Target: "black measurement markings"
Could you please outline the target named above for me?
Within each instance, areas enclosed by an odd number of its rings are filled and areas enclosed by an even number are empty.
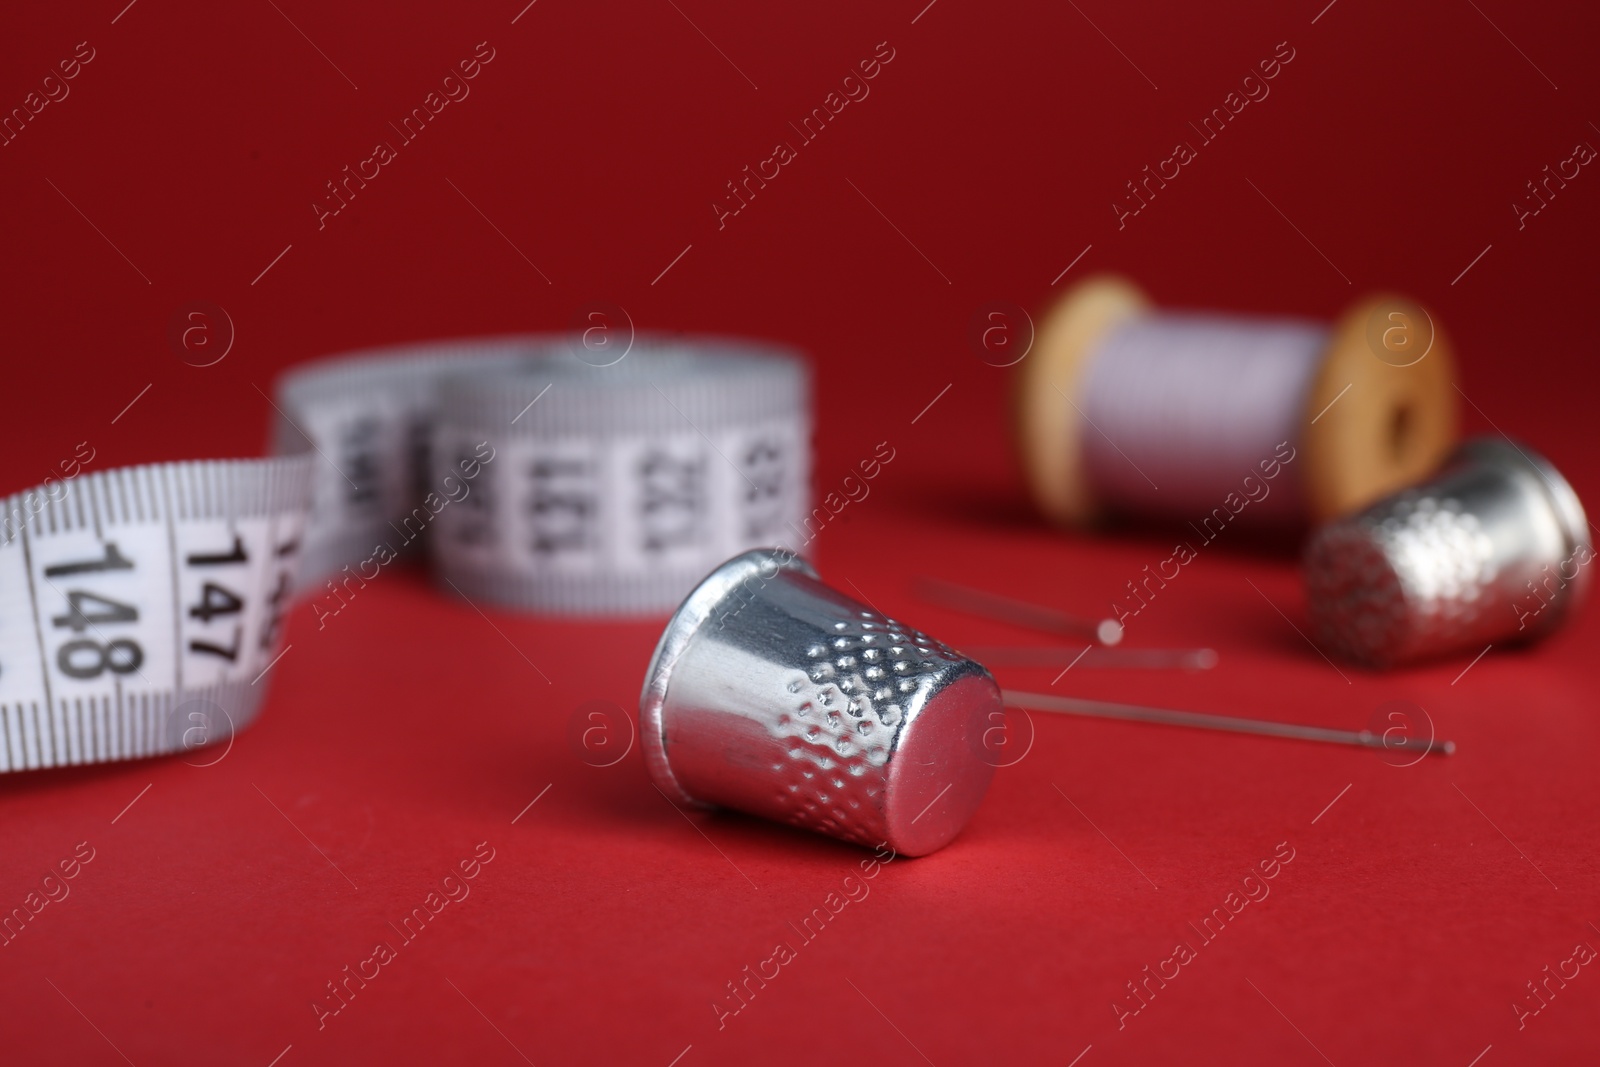
[[[485,548],[495,541],[495,525],[493,519],[496,490],[493,485],[499,474],[481,466],[475,452],[469,452],[465,443],[458,445],[454,453],[456,468],[465,473],[471,463],[478,466],[481,478],[453,509],[447,526],[452,540],[458,544],[470,548]]]
[[[56,666],[64,676],[81,680],[96,679],[108,669],[116,675],[135,672],[144,662],[144,651],[134,638],[119,637],[106,641],[82,635],[92,627],[99,635],[101,625],[135,624],[140,617],[137,606],[121,602],[87,588],[64,589],[69,611],[51,618],[53,627],[69,629],[79,636],[62,644],[57,651]],[[116,542],[105,542],[102,557],[49,566],[44,569],[45,579],[72,578],[114,571],[134,569],[134,563],[121,554]]]
[[[187,606],[187,616],[208,626],[215,618],[242,615],[245,604],[244,597],[219,581],[207,577],[203,582],[199,603]],[[248,564],[248,556],[241,536],[234,532],[231,552],[190,553],[185,558],[186,566],[193,568],[209,568]],[[232,643],[226,646],[205,640],[191,639],[187,645],[190,652],[211,655],[224,659],[231,664],[237,662],[243,635],[243,622],[239,621],[234,623]]]
[[[161,468],[161,506],[165,513],[164,520],[166,528],[170,566],[171,603],[175,606],[181,603],[181,598],[176,531],[177,513],[172,503],[171,476],[170,468]],[[172,613],[172,640],[174,671],[174,694],[183,693],[183,656],[176,651],[181,648],[182,620],[175,609]],[[152,513],[156,510],[152,501]]]
[[[659,554],[676,548],[700,544],[705,538],[709,505],[705,454],[701,451],[691,458],[675,456],[667,448],[650,449],[639,462],[636,471],[639,480],[638,507],[643,538],[642,546],[647,552]]]
[[[340,446],[341,472],[349,484],[345,496],[346,503],[354,509],[372,508],[379,504],[379,473],[375,439],[380,429],[379,421],[370,417],[361,417],[340,431]]]
[[[594,461],[586,458],[541,457],[534,460],[527,469],[533,487],[528,505],[534,531],[530,547],[535,556],[555,556],[563,553],[580,552],[594,547],[597,541],[595,523],[599,510]]]
[[[779,529],[783,516],[785,487],[789,479],[787,453],[783,445],[769,438],[763,438],[750,443],[741,456],[745,485],[743,490],[744,512],[744,537],[751,540],[767,538]]]
[[[54,704],[50,681],[44,629],[42,624],[32,562],[31,540],[27,526],[21,528],[21,539],[31,604],[34,620],[34,630],[38,641],[40,656],[41,676],[45,693],[46,715],[53,725],[53,714]],[[38,714],[38,705],[35,701],[32,706],[35,740],[42,764],[46,731],[42,730]],[[50,764],[59,764],[53,728],[48,732],[50,737]]]
[[[300,539],[298,535],[293,539],[280,544],[277,539],[278,516],[273,516],[269,530],[270,543],[276,545],[272,553],[276,564],[265,571],[269,577],[275,574],[277,581],[272,591],[267,597],[268,610],[257,647],[264,652],[269,651],[276,642],[292,591],[291,577],[294,565],[293,561],[300,548]]]

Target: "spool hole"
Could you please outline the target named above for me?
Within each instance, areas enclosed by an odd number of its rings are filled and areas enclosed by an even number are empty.
[[[1416,431],[1412,409],[1409,404],[1402,403],[1396,406],[1391,412],[1387,429],[1390,456],[1395,463],[1403,463],[1411,455]]]

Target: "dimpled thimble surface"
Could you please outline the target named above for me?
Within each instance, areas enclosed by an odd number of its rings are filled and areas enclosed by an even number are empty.
[[[1495,643],[1536,639],[1558,627],[1584,597],[1594,557],[1585,512],[1567,481],[1542,457],[1508,440],[1485,437],[1465,442],[1433,479],[1385,499],[1361,513],[1328,524],[1316,533],[1307,549],[1305,568],[1310,615],[1319,640],[1349,660],[1380,667],[1456,652],[1478,652]]]
[[[747,551],[712,571],[679,607],[659,641],[641,695],[641,730],[648,768],[657,786],[675,801],[732,808],[868,846],[886,843],[902,855],[925,855],[948,844],[971,819],[995,770],[983,757],[982,733],[1002,707],[999,689],[985,668],[917,630],[907,627],[822,584],[811,566],[784,550]]]

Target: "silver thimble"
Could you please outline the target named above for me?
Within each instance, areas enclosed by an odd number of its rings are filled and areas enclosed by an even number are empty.
[[[667,625],[653,656],[641,696],[640,719],[646,762],[655,784],[674,801],[736,809],[871,847],[886,842],[900,855],[932,853],[954,839],[976,810],[994,773],[982,747],[983,730],[1003,708],[998,687],[984,666],[824,585],[810,565],[785,550],[763,549],[741,554],[717,568],[688,596]]]
[[[1311,619],[1321,642],[1356,662],[1379,667],[1455,652],[1476,651],[1494,643],[1537,639],[1556,629],[1581,601],[1589,583],[1593,550],[1584,510],[1568,482],[1544,458],[1506,439],[1483,437],[1463,443],[1433,479],[1383,500],[1359,514],[1330,523],[1317,532],[1308,547],[1305,568]]]

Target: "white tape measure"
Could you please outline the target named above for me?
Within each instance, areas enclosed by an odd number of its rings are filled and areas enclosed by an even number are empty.
[[[11,497],[0,543],[0,772],[192,750],[227,739],[254,718],[270,667],[281,653],[281,617],[296,596],[307,596],[319,621],[390,563],[427,543],[439,576],[466,596],[518,608],[578,613],[645,613],[669,611],[714,565],[749,547],[803,542],[809,479],[809,380],[802,362],[787,352],[733,341],[639,342],[601,367],[577,339],[523,337],[374,351],[297,370],[279,383],[275,458],[162,464],[90,474]]]
[[[38,490],[7,500],[7,516],[29,516],[0,547],[0,771],[149,756],[220,739],[253,718],[262,693],[254,683],[279,652],[281,616],[289,604],[305,519],[312,460],[297,457],[268,460],[171,463],[89,474],[59,486],[52,500]]]

